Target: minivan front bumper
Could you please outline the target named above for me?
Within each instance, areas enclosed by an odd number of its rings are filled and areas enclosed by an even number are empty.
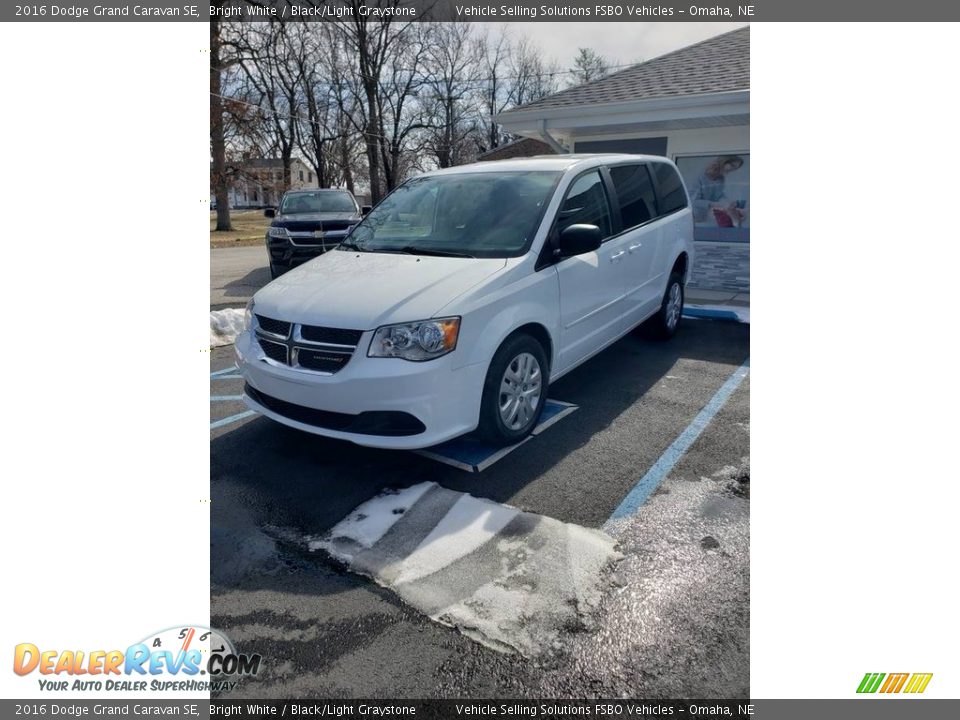
[[[477,427],[486,368],[481,363],[454,368],[453,353],[428,362],[413,362],[392,358],[370,358],[365,355],[373,333],[365,332],[352,358],[342,369],[333,374],[316,373],[273,363],[267,359],[250,331],[241,334],[235,345],[238,367],[247,384],[243,399],[249,408],[276,421],[306,432],[349,441],[364,446],[397,449],[417,449],[432,446],[471,431]]]

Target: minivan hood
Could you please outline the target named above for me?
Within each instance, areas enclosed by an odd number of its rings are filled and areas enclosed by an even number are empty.
[[[500,258],[453,258],[387,253],[374,253],[334,250],[286,273],[255,294],[256,313],[284,321],[330,327],[370,330],[386,324],[428,319],[459,296],[504,268],[507,260]]]

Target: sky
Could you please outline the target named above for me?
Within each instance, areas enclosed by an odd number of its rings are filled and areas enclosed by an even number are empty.
[[[614,63],[632,63],[645,60],[749,24],[742,22],[652,22],[648,23],[634,22],[613,23],[609,22],[530,22],[526,23],[511,23],[508,32],[513,38],[525,34],[541,48],[546,58],[557,60],[564,69],[570,67],[579,47],[590,47]],[[502,32],[503,24],[481,23],[488,28],[491,36]]]

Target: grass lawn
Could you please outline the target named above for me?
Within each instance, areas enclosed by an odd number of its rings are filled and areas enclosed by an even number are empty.
[[[218,232],[214,230],[216,223],[216,212],[210,212],[210,242],[212,248],[263,245],[266,231],[271,221],[263,215],[263,210],[231,210],[231,221],[233,230],[228,232]]]

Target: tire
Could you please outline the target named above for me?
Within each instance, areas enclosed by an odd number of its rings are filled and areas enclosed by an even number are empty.
[[[491,362],[484,384],[478,431],[483,438],[498,445],[509,445],[520,441],[536,427],[546,401],[549,383],[547,357],[542,345],[530,335],[519,334],[507,339],[496,352]],[[517,388],[514,395],[509,391],[511,386]]]
[[[288,268],[281,266],[275,264],[271,262],[270,265],[270,269],[271,279],[276,279],[285,272],[286,272]]]
[[[681,322],[685,296],[682,276],[674,271],[669,278],[666,290],[659,311],[644,324],[643,329],[650,336],[656,339],[665,340],[672,338],[676,334]]]

